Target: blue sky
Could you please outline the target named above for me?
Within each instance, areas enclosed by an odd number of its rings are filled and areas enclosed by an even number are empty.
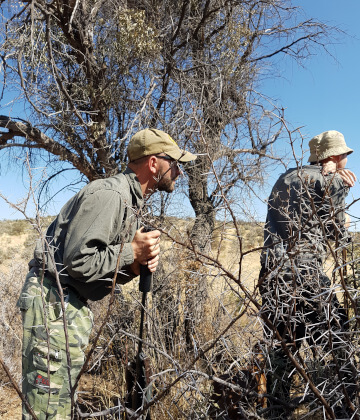
[[[305,63],[305,68],[297,66],[296,63],[289,63],[281,69],[281,77],[267,82],[266,91],[270,96],[279,98],[285,109],[285,117],[291,124],[293,129],[301,127],[301,132],[307,142],[315,135],[328,130],[336,130],[344,133],[347,145],[355,151],[349,157],[347,166],[360,177],[360,167],[358,163],[360,159],[359,134],[359,110],[360,88],[359,72],[360,52],[360,27],[359,23],[360,9],[360,0],[297,0],[292,3],[301,7],[307,16],[315,18],[331,26],[336,26],[347,33],[336,44],[327,46],[334,58],[323,52],[309,58]],[[348,204],[360,196],[360,185],[358,180],[356,186],[351,189],[348,199]],[[351,207],[350,214],[360,217],[360,204],[356,203]],[[260,211],[261,217],[264,212]]]
[[[359,131],[359,112],[360,84],[359,80],[360,26],[358,22],[360,14],[360,0],[294,0],[292,5],[301,7],[307,17],[312,17],[330,25],[338,27],[347,33],[339,41],[336,45],[329,45],[329,49],[335,59],[324,53],[319,53],[311,57],[304,63],[304,67],[300,67],[295,63],[285,59],[283,67],[279,69],[281,77],[266,81],[265,91],[268,95],[275,97],[281,102],[285,109],[285,116],[293,128],[301,127],[301,133],[305,136],[306,142],[313,136],[321,132],[332,129],[340,131],[344,134],[348,146],[354,149],[354,153],[349,157],[348,167],[360,176],[358,161],[360,160],[358,141]],[[19,170],[15,171],[7,170],[2,165],[0,191],[12,201],[16,201],[24,197],[28,181],[23,179]],[[70,192],[66,194],[61,194],[55,198],[48,210],[49,214],[56,214],[62,204],[74,193]],[[12,210],[0,198],[0,219],[20,218],[20,215]],[[360,197],[360,186],[359,181],[351,191],[350,202],[354,198]],[[360,218],[360,204],[355,204],[351,209],[350,213]],[[258,208],[259,218],[264,219],[266,211],[266,204]],[[278,174],[274,173],[269,180],[269,186],[273,182]],[[282,148],[290,149],[288,144],[282,144]],[[0,114],[4,112],[0,105]]]

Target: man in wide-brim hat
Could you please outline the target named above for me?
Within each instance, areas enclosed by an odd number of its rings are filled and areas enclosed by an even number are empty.
[[[357,179],[353,172],[345,168],[348,157],[353,151],[346,144],[344,137],[340,132],[332,130],[321,133],[310,140],[310,164],[290,169],[279,177],[273,188],[268,201],[268,210],[264,233],[264,246],[261,257],[260,289],[262,296],[262,314],[265,334],[271,341],[267,379],[268,408],[268,418],[289,418],[292,410],[290,394],[292,373],[295,369],[279,341],[279,333],[283,343],[295,358],[303,340],[305,338],[315,354],[317,349],[332,359],[338,357],[343,344],[342,339],[347,330],[347,316],[336,297],[329,278],[325,274],[323,267],[329,248],[329,240],[334,241],[337,249],[346,246],[349,237],[347,230],[349,219],[345,212],[345,198]],[[332,395],[332,388],[325,398],[333,399],[334,409],[341,418],[350,418],[352,414],[344,396]],[[346,389],[351,396],[351,378],[339,378],[333,370],[330,374],[332,382],[331,387],[340,389],[347,380]],[[320,369],[316,382],[326,388],[329,378],[323,377]],[[329,360],[329,366],[333,366],[338,360]]]

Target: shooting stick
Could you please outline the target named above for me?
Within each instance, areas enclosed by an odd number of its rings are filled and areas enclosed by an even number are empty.
[[[140,276],[139,289],[142,293],[142,299],[141,316],[140,323],[139,338],[138,349],[136,359],[136,371],[134,384],[134,388],[132,398],[132,407],[135,411],[143,405],[143,401],[142,401],[144,394],[142,387],[140,384],[140,379],[143,374],[143,370],[145,369],[144,362],[144,357],[142,353],[142,341],[143,337],[144,321],[146,301],[146,297],[147,293],[151,290],[152,278],[152,274],[146,265],[140,265]],[[146,386],[146,377],[141,383]]]

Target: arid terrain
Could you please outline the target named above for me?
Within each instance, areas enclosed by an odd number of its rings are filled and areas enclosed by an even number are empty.
[[[262,243],[262,225],[253,223],[239,223],[239,230],[241,237],[241,245],[233,226],[220,223],[214,233],[210,258],[220,263],[224,268],[223,272],[213,264],[205,264],[208,299],[206,304],[205,313],[209,328],[199,329],[206,343],[214,338],[214,331],[221,331],[229,316],[233,316],[242,306],[241,300],[245,290],[252,292],[257,281],[259,270],[259,248]],[[31,258],[37,234],[30,222],[20,221],[0,221],[0,300],[2,304],[0,315],[0,356],[9,369],[13,379],[17,384],[21,384],[21,337],[22,333],[20,313],[15,305],[27,271],[27,263]],[[161,275],[166,278],[170,276],[170,285],[173,284],[174,261],[191,273],[197,263],[190,261],[179,244],[185,238],[192,221],[170,219],[165,223],[175,227],[180,242],[172,241],[164,234],[162,241],[162,258],[164,262]],[[112,382],[102,378],[104,374],[107,378],[113,366],[111,357],[100,369],[96,381],[92,375],[84,375],[81,380],[79,389],[83,391],[83,397],[112,400],[121,397],[121,390],[113,386]],[[0,368],[0,419],[21,419],[21,401],[5,372]],[[238,352],[246,351],[251,347],[253,340],[261,339],[261,331],[255,316],[242,317],[236,328],[241,328],[241,332],[232,331],[232,343],[236,343]],[[137,296],[137,280],[122,287],[122,295],[131,298],[135,306],[129,306],[130,320],[138,309]],[[104,303],[92,307],[95,314],[95,328],[99,325],[106,308],[107,303],[106,298]],[[158,290],[149,296],[150,306],[160,304]],[[183,275],[175,270],[178,284],[177,289],[182,294]],[[241,279],[242,289],[231,279],[232,275]],[[51,217],[43,221],[44,226],[50,223]],[[333,267],[330,259],[327,264],[330,271]],[[166,418],[161,413],[153,418]],[[124,342],[120,340],[119,345],[123,347]],[[240,258],[240,248],[244,256]],[[176,410],[172,415],[177,418]],[[230,274],[224,275],[225,270]],[[173,233],[173,238],[177,235]],[[103,342],[107,342],[106,337]]]
[[[0,322],[1,338],[0,353],[2,358],[8,366],[15,381],[20,385],[21,379],[21,321],[19,312],[15,306],[17,297],[21,289],[27,270],[27,264],[32,254],[37,234],[29,222],[20,220],[16,221],[0,221],[0,297],[3,304]],[[213,255],[231,270],[238,271],[238,255],[235,231],[229,228],[226,234],[222,231],[221,235],[214,234]],[[21,417],[21,404],[20,399],[4,372],[0,372],[0,400],[2,401],[0,411],[0,419],[16,419]],[[242,278],[248,288],[252,288],[259,269],[259,252],[247,254],[242,262]],[[261,226],[243,224],[242,229],[247,248],[260,246],[262,233]],[[210,289],[214,295],[220,296],[224,289],[223,280],[210,281]],[[171,248],[169,240],[164,239],[164,254]],[[50,218],[44,221],[44,225],[50,222]],[[86,379],[82,385],[86,388]],[[177,224],[184,226],[184,221]]]

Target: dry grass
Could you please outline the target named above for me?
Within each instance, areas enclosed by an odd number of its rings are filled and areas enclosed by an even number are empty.
[[[154,383],[154,389],[159,391],[165,388],[174,378],[173,367],[178,364],[180,369],[186,367],[195,355],[189,349],[184,337],[184,324],[189,312],[193,311],[194,319],[199,319],[193,329],[193,342],[205,347],[221,332],[236,315],[246,308],[244,315],[232,326],[215,346],[193,366],[194,370],[216,376],[224,372],[233,364],[240,367],[247,365],[254,344],[262,338],[262,332],[256,310],[252,305],[246,306],[249,300],[245,298],[245,291],[252,294],[255,288],[260,267],[258,247],[262,244],[262,224],[239,223],[240,238],[232,225],[218,222],[214,234],[210,256],[221,263],[223,267],[240,280],[239,285],[230,279],[217,267],[193,261],[182,247],[164,235],[162,239],[162,265],[154,279],[153,292],[148,296],[146,340],[169,356],[164,358],[152,348],[146,348],[155,372],[159,375]],[[137,279],[122,288],[90,364],[91,372],[82,377],[79,388],[84,410],[98,410],[117,404],[126,393],[124,375],[127,362],[133,359],[137,348],[137,341],[120,332],[125,330],[136,336],[138,332],[140,307],[140,298]],[[0,300],[3,304],[0,314],[0,355],[5,361],[15,379],[19,384],[21,379],[21,339],[22,331],[20,315],[15,305],[27,271],[27,263],[32,255],[36,235],[30,225],[23,222],[10,221],[8,226],[3,221],[0,237]],[[194,418],[201,418],[208,404],[211,393],[211,381],[195,375],[194,379],[184,377],[184,383],[178,383],[164,399],[152,411],[152,419],[187,418],[191,412]],[[21,405],[4,372],[0,372],[0,398],[6,401],[0,411],[0,418],[19,418]],[[173,227],[169,233],[180,242],[186,242],[192,224],[191,220],[168,219],[166,224]],[[108,303],[108,297],[102,301],[91,304],[95,317],[94,336],[104,316]],[[201,310],[196,306],[191,306],[190,294],[197,293],[201,282],[205,282],[205,305]],[[294,418],[301,418],[304,411],[299,409]],[[171,347],[165,340],[171,331]],[[333,270],[333,261],[328,261],[328,269]],[[241,256],[240,249],[247,254]],[[196,318],[198,311],[202,317]]]
[[[20,383],[21,375],[21,353],[22,333],[21,316],[16,304],[19,295],[26,275],[28,270],[28,261],[31,259],[37,234],[30,224],[24,220],[15,220],[13,221],[0,221],[0,229],[0,300],[2,303],[0,314],[0,355],[6,363],[15,379]],[[5,374],[1,369],[0,374],[0,385],[6,385],[9,381]],[[46,218],[44,222],[49,223],[50,218]]]
[[[153,294],[149,294],[148,303],[149,317],[160,320],[160,324],[154,324],[155,331],[148,324],[147,339],[158,342],[155,344],[184,366],[190,361],[193,355],[187,351],[184,341],[183,324],[188,309],[186,291],[197,287],[199,278],[188,273],[192,271],[201,272],[199,264],[189,261],[182,248],[163,235],[162,241],[163,271],[155,281]],[[138,282],[134,281],[123,287],[122,297],[118,299],[106,329],[101,337],[91,373],[82,378],[79,389],[83,391],[82,398],[90,398],[95,407],[101,408],[117,403],[119,397],[125,394],[124,380],[123,376],[127,361],[133,359],[137,346],[136,342],[120,334],[118,339],[104,352],[109,340],[119,328],[138,334],[139,302]],[[32,255],[36,234],[28,222],[20,221],[1,222],[0,247],[0,298],[3,303],[0,321],[0,352],[18,383],[21,378],[21,340],[22,332],[20,314],[15,305],[27,272],[27,264]],[[219,270],[211,270],[205,269],[203,278],[206,282],[207,296],[200,325],[195,326],[197,343],[208,343],[226,326],[231,319],[243,306],[242,292],[239,286],[219,274]],[[215,232],[212,247],[212,257],[220,261],[228,271],[237,273],[241,264],[241,283],[250,290],[253,288],[259,272],[259,255],[257,251],[249,254],[241,261],[240,256],[238,239],[232,226],[219,223]],[[220,374],[229,361],[233,361],[239,350],[245,355],[259,334],[259,326],[252,320],[250,311],[237,325],[228,331],[226,339],[230,344],[227,348],[216,347],[209,352],[208,358],[200,361],[198,368],[207,370],[219,353],[223,354],[217,365],[213,365],[216,374]],[[198,400],[198,390],[191,391],[191,387],[183,394],[182,385],[174,388],[165,401],[154,410],[153,417],[159,419],[168,418],[172,415],[178,418],[192,410],[201,411],[206,401]],[[168,321],[163,318],[164,300],[169,298],[179,325],[174,333],[172,350],[167,349],[164,340],[164,332],[159,330]],[[243,223],[240,225],[243,250],[259,246],[262,241],[262,227]],[[7,386],[9,382],[4,374],[0,374],[0,389],[3,394],[9,392],[9,412],[4,405],[0,418],[10,418],[20,410],[20,401]],[[190,230],[192,221],[180,220],[166,220],[173,228],[170,233],[181,241],[187,242],[187,234]],[[92,304],[97,327],[106,311],[108,299]],[[167,359],[161,359],[155,352],[148,350],[158,371],[165,371],[173,366]],[[172,380],[172,375],[165,375],[154,385],[160,389]],[[199,378],[199,385],[203,392],[209,394],[209,382]],[[173,300],[173,296],[177,297],[176,308]]]

